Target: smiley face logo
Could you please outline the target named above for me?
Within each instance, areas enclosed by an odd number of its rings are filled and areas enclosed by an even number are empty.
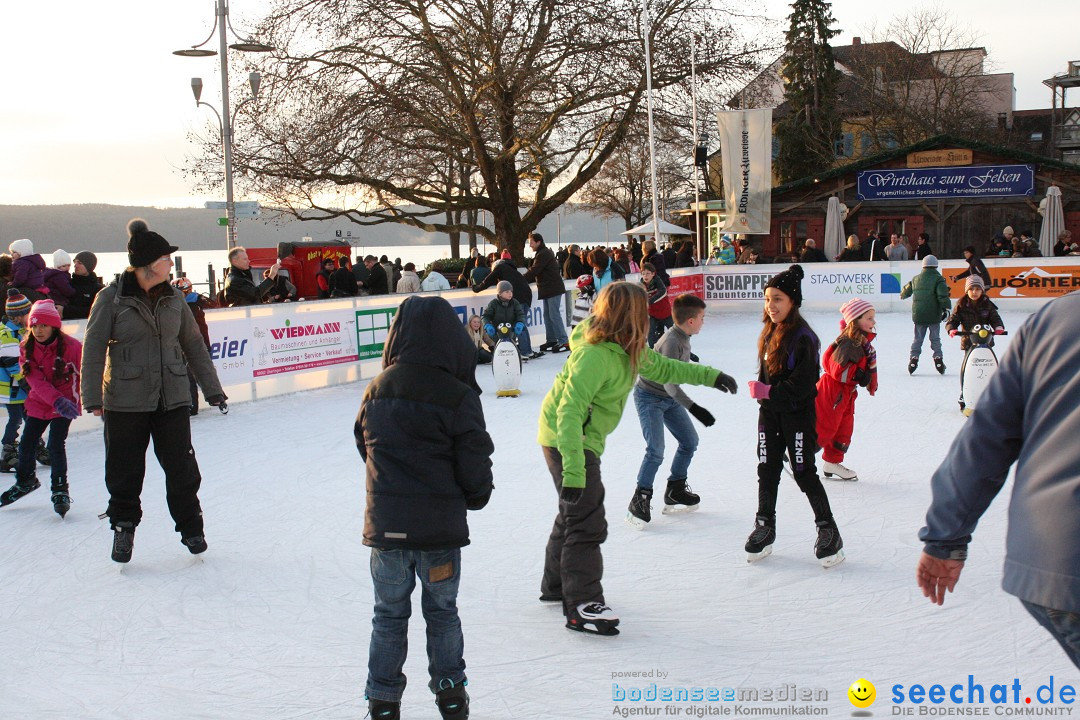
[[[851,685],[848,690],[848,697],[853,706],[857,708],[867,708],[872,704],[876,698],[876,689],[874,685],[865,679],[860,678]]]

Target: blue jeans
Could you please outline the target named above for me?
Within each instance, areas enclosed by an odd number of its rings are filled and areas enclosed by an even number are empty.
[[[18,438],[18,432],[25,416],[24,403],[17,403],[4,406],[7,408],[8,418],[2,440],[2,444],[7,445],[13,445]]]
[[[525,328],[522,333],[518,335],[518,346],[520,354],[524,356],[531,355],[533,351],[531,344],[530,331],[528,322],[525,322]],[[527,321],[531,319],[531,305],[522,305],[525,313]]]
[[[460,548],[432,551],[406,550],[382,550],[372,547],[370,563],[375,599],[366,688],[366,698],[394,702],[400,702],[406,685],[406,678],[402,671],[407,656],[408,636],[408,623],[411,613],[411,595],[419,576],[421,584],[421,609],[426,622],[429,687],[434,693],[449,680],[455,686],[465,681],[465,663],[463,657],[463,636],[456,603],[460,579]]]
[[[1060,644],[1073,663],[1080,669],[1080,614],[1073,612],[1054,609],[1021,600],[1027,610]]]
[[[564,293],[543,300],[546,337],[547,343],[554,343],[563,344],[567,343],[568,339],[563,318],[564,307],[563,303]]]
[[[659,395],[634,387],[634,400],[646,445],[645,454],[638,473],[637,487],[652,489],[656,473],[663,461],[665,440],[664,433],[665,426],[678,441],[678,448],[672,461],[670,475],[672,479],[686,480],[688,473],[688,468],[698,445],[698,434],[687,411],[673,398]]]
[[[47,428],[49,429],[49,437],[46,445],[50,461],[50,472],[53,479],[64,478],[67,474],[66,441],[71,421],[65,418],[58,418],[47,420],[27,416],[22,441],[20,445],[17,472],[17,477],[24,478],[34,475],[37,467],[36,455],[38,443]]]
[[[940,338],[940,323],[928,325],[914,324],[914,339],[910,353],[910,357],[916,358],[920,357],[923,341],[929,329],[931,350],[934,357],[939,358],[943,356]]]

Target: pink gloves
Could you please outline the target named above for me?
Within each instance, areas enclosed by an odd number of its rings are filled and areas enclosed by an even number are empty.
[[[769,398],[771,390],[771,385],[770,385],[754,380],[748,382],[751,397],[760,400]]]
[[[951,329],[948,333],[950,338],[954,338],[958,333],[959,332],[955,329]]]
[[[1005,331],[1003,327],[998,327],[994,329],[994,334],[997,335],[1001,335],[1005,334]]]

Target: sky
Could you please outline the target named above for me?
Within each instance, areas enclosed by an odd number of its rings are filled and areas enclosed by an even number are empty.
[[[191,132],[205,133],[214,113],[196,106],[189,86],[192,76],[204,78],[203,100],[220,108],[218,58],[180,58],[170,52],[197,44],[210,35],[215,13],[213,0],[154,3],[120,0],[99,4],[59,0],[49,3],[6,3],[0,30],[0,55],[6,68],[3,106],[0,112],[0,205],[96,203],[166,207],[201,207],[204,201],[225,198],[195,193],[181,172],[194,148],[188,137]],[[980,36],[998,72],[1015,73],[1016,109],[1049,108],[1050,92],[1040,81],[1065,70],[1067,61],[1080,58],[1074,37],[1080,10],[1067,4],[1041,2],[1022,7],[1003,0],[954,0],[947,5],[954,18]],[[893,13],[906,13],[918,5],[901,1],[887,4],[860,0],[837,0],[831,4],[842,33],[833,44],[849,44],[853,35],[867,36],[874,23],[883,28]],[[268,0],[238,0],[229,8],[234,27],[243,32],[269,5]],[[763,0],[764,14],[782,21],[790,9],[784,0]],[[232,104],[242,99],[234,89]]]

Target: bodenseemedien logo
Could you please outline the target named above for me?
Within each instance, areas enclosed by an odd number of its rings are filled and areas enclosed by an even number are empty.
[[[861,678],[852,683],[848,690],[848,697],[853,706],[860,709],[864,709],[872,705],[876,698],[876,688],[871,682],[863,678]]]

